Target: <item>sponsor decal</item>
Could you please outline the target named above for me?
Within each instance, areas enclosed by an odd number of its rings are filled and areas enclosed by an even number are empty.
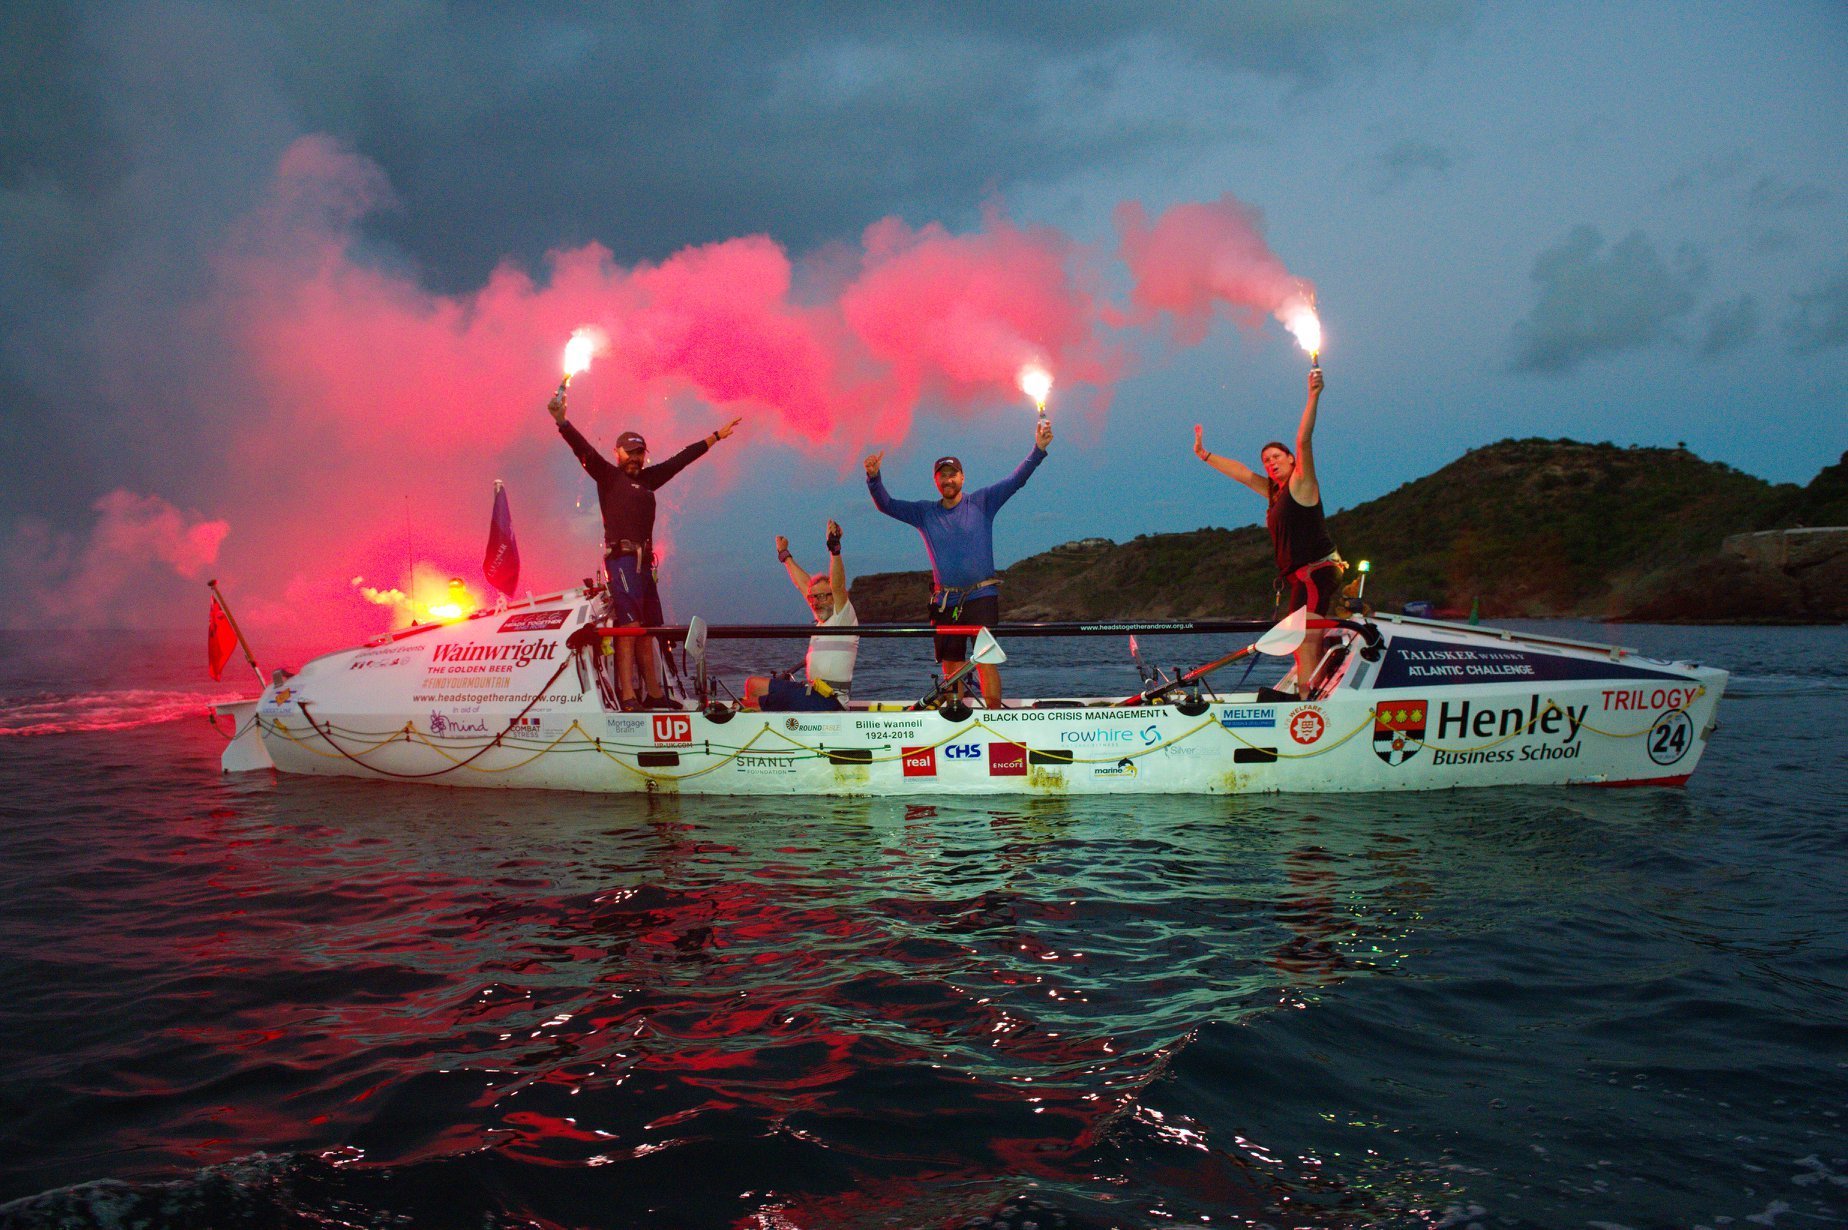
[[[497,630],[498,633],[510,633],[558,629],[562,627],[571,614],[569,609],[517,613],[510,616],[501,623]]]
[[[1590,704],[1576,706],[1562,705],[1542,695],[1528,696],[1527,703],[1500,706],[1464,701],[1440,701],[1435,741],[1442,742],[1454,739],[1483,739],[1521,734],[1564,735],[1561,743],[1572,744],[1583,725]]]
[[[1256,729],[1274,729],[1276,722],[1275,709],[1270,706],[1225,706],[1220,709],[1219,716],[1220,724],[1227,729],[1251,728]]]
[[[1679,687],[1633,688],[1605,690],[1600,693],[1602,707],[1605,712],[1630,711],[1646,712],[1667,709],[1682,709],[1691,704],[1698,697],[1700,690],[1695,684]]]
[[[652,732],[654,742],[658,744],[682,744],[691,742],[691,719],[688,715],[674,714],[658,714],[652,716]]]
[[[356,658],[349,663],[348,671],[376,669],[399,666],[410,660],[408,655],[401,656]]]
[[[982,756],[982,744],[975,742],[966,742],[955,744],[946,745],[941,750],[946,761],[968,761],[979,760]]]
[[[1389,766],[1396,766],[1415,756],[1425,739],[1427,707],[1423,700],[1402,700],[1379,706],[1374,713],[1373,748],[1377,756]]]
[[[1500,706],[1462,701],[1439,701],[1435,740],[1463,738],[1490,739],[1519,735],[1545,735],[1548,741],[1455,751],[1431,747],[1433,767],[1492,765],[1579,758],[1583,744],[1576,739],[1591,705],[1565,706],[1541,694],[1528,696],[1526,703]]]
[[[605,717],[604,725],[606,733],[612,735],[641,735],[648,726],[648,719],[641,717],[612,717]]]
[[[740,771],[750,773],[779,774],[793,774],[797,771],[794,756],[777,755],[740,754],[732,762],[733,766]]]
[[[902,771],[904,777],[935,777],[937,771],[936,766],[935,749],[931,747],[904,747],[902,751]]]
[[[1003,710],[984,711],[980,716],[984,724],[992,725],[998,723],[1019,722],[1070,721],[1074,715],[1074,709],[1064,708],[1043,710]],[[1169,711],[1160,706],[1110,709],[1113,718],[1129,720],[1158,717]]]
[[[465,722],[441,713],[431,712],[428,722],[429,730],[433,735],[451,737],[472,734],[488,734],[488,723],[484,720]]]
[[[279,705],[289,703],[293,694],[291,689],[285,687],[279,689],[274,693],[271,703]]]
[[[474,663],[492,662],[509,663],[516,667],[524,667],[535,661],[556,661],[560,642],[550,639],[539,638],[496,644],[485,644],[469,642],[436,644],[432,656],[433,662]]]
[[[1601,680],[1656,679],[1682,681],[1684,677],[1613,661],[1606,657],[1588,658],[1541,652],[1512,645],[1502,646],[1434,641],[1399,636],[1389,643],[1375,687],[1414,687],[1503,680],[1543,682]]]
[[[1320,709],[1314,705],[1302,705],[1291,711],[1286,721],[1286,728],[1294,741],[1301,745],[1309,745],[1319,741],[1326,729],[1326,721]]]
[[[1135,761],[1128,758],[1121,758],[1113,765],[1101,765],[1093,767],[1093,776],[1101,778],[1133,778],[1138,776],[1139,770]]]
[[[994,776],[1027,776],[1027,748],[1023,744],[1007,742],[995,742],[987,745],[989,775]]]
[[[1109,728],[1091,728],[1060,731],[1060,741],[1069,744],[1094,745],[1138,744],[1147,746],[1159,741],[1159,729],[1152,724],[1143,731]]]
[[[842,719],[838,717],[810,717],[793,715],[786,718],[783,723],[784,729],[790,733],[813,734],[826,734],[839,733],[842,729]]]
[[[1647,749],[1651,759],[1658,765],[1670,765],[1679,761],[1692,746],[1694,734],[1692,721],[1684,711],[1677,709],[1660,714],[1646,736]]]

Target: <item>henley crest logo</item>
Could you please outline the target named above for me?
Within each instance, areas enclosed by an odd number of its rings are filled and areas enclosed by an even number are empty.
[[[1427,705],[1422,699],[1383,704],[1376,708],[1373,736],[1373,750],[1388,766],[1396,766],[1412,758],[1422,746],[1426,730]]]

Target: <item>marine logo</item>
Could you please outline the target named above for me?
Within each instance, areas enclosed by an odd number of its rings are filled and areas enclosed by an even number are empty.
[[[1396,766],[1412,758],[1422,746],[1426,730],[1427,704],[1422,700],[1402,700],[1378,707],[1374,713],[1373,749],[1382,761],[1391,766]]]

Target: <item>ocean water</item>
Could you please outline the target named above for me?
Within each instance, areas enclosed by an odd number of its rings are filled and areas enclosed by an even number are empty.
[[[0,1226],[295,1227],[1452,1227],[1826,1227],[1848,1222],[1848,628],[1547,627],[1734,670],[1717,737],[1686,789],[1482,790],[1420,795],[1053,800],[678,800],[221,775],[204,701],[241,688],[204,683],[198,644],[0,634]],[[1136,689],[1120,645],[1022,645],[1006,672],[1014,694]],[[860,692],[922,690],[921,648],[868,642]],[[1146,638],[1144,656],[1187,663],[1223,650]]]

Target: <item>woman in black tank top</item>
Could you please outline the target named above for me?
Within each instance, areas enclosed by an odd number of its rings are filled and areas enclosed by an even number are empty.
[[[1326,615],[1331,610],[1341,571],[1345,568],[1326,529],[1320,490],[1314,467],[1312,437],[1324,378],[1319,366],[1309,371],[1307,397],[1293,454],[1283,443],[1271,441],[1261,449],[1262,475],[1237,460],[1209,452],[1203,444],[1203,427],[1196,425],[1195,454],[1209,465],[1253,490],[1268,502],[1266,523],[1273,540],[1280,593],[1288,586],[1290,611],[1306,605],[1313,614]],[[1321,631],[1310,630],[1296,653],[1298,695],[1307,696],[1314,666],[1320,660]]]

